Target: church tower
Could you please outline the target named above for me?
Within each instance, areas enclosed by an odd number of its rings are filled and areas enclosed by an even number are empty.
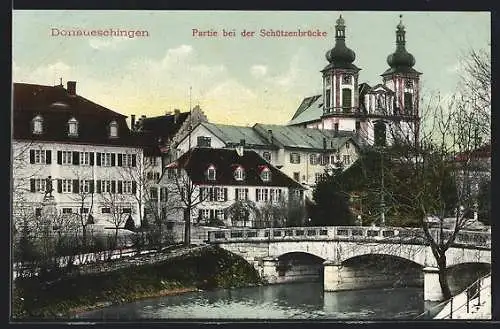
[[[335,46],[326,52],[326,58],[329,63],[322,71],[323,79],[323,106],[322,129],[343,130],[352,131],[356,129],[356,121],[355,116],[359,114],[358,74],[360,69],[353,64],[355,57],[355,53],[346,46],[345,38],[345,32],[346,28],[344,20],[341,15],[336,21],[335,30]]]
[[[400,19],[400,23],[396,27],[396,51],[387,57],[387,63],[389,67],[382,75],[384,85],[394,92],[393,103],[391,107],[392,113],[386,113],[398,119],[398,131],[394,130],[393,134],[400,137],[407,138],[418,138],[419,122],[419,78],[422,73],[416,71],[413,67],[415,64],[415,59],[413,55],[407,52],[406,48],[405,31],[405,27]],[[403,15],[400,15],[401,20]]]

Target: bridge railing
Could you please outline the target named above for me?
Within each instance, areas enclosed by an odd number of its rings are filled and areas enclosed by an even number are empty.
[[[320,240],[355,241],[366,242],[375,242],[382,241],[387,242],[410,243],[426,244],[427,241],[421,228],[378,227],[350,226],[338,226],[336,227],[297,227],[256,229],[246,228],[233,228],[225,230],[208,231],[208,242],[211,243],[265,241],[297,241]],[[484,232],[462,231],[456,237],[455,244],[491,248],[491,236]],[[438,230],[431,230],[431,235],[437,240],[439,232]],[[445,231],[445,237],[451,235],[451,231]]]

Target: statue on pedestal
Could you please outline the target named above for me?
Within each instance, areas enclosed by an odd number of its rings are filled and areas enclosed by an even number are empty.
[[[52,180],[51,176],[48,176],[46,179],[45,193],[44,198],[45,199],[49,198],[49,199],[53,197],[52,195],[53,189]]]

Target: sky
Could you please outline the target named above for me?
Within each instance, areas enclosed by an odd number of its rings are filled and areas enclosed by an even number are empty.
[[[416,59],[415,69],[421,72],[422,94],[426,97],[439,93],[445,97],[456,90],[460,72],[460,59],[471,49],[489,48],[491,40],[490,12],[447,12],[273,11],[139,11],[13,10],[12,66],[13,82],[54,85],[71,80],[77,81],[77,94],[127,116],[134,115],[158,116],[175,109],[186,111],[198,103],[211,122],[251,126],[255,123],[286,124],[292,117],[303,98],[321,93],[322,83],[321,70],[328,64],[324,54],[335,45],[334,31],[336,19],[342,14],[346,24],[346,45],[356,53],[355,65],[361,68],[359,81],[374,85],[381,82],[380,74],[388,68],[385,58],[395,50],[395,31],[401,15],[406,29],[406,48]],[[326,32],[326,37],[262,37],[259,33],[260,29],[296,31],[297,29]],[[143,36],[61,36],[62,31],[108,31],[113,30],[142,31]],[[193,29],[200,31],[218,31],[218,36],[193,36]],[[222,37],[223,30],[236,32],[236,37]],[[241,37],[242,30],[256,32],[253,37]]]

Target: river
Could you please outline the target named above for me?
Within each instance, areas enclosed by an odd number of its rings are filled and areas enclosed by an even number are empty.
[[[219,289],[212,291],[205,291],[193,292],[175,296],[168,296],[134,302],[129,304],[119,305],[78,315],[77,319],[104,321],[150,319],[343,319],[361,320],[366,319],[411,319],[424,311],[423,291],[422,287],[359,290],[332,292],[324,292],[322,282],[308,282],[306,283],[294,283],[235,289]]]

